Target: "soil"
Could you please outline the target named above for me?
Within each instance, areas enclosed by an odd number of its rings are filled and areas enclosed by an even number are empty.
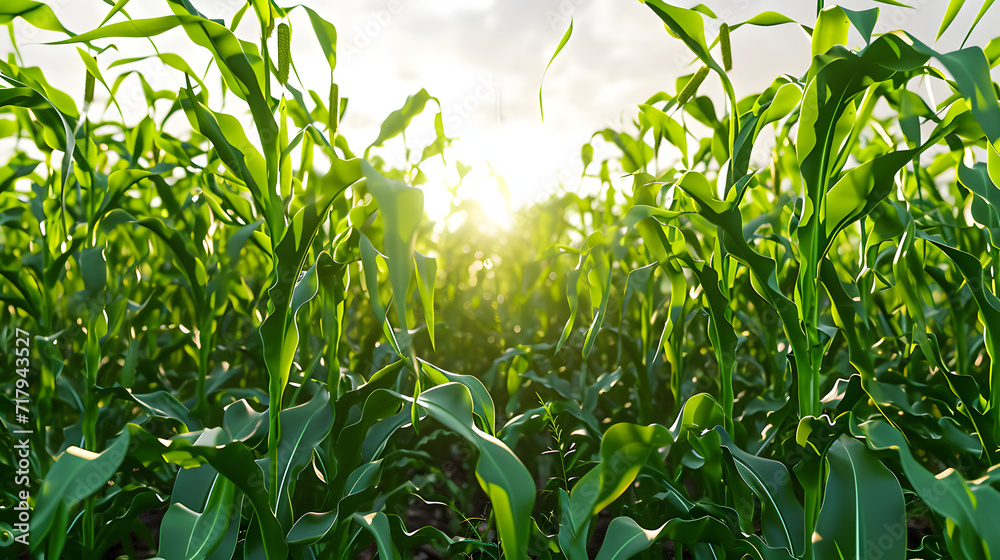
[[[907,548],[911,550],[916,550],[920,548],[923,538],[929,535],[933,534],[933,528],[930,520],[926,515],[913,518],[907,519]]]

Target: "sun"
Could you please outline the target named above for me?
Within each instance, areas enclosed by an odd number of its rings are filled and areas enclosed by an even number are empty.
[[[452,157],[445,163],[438,159],[426,162],[421,168],[428,180],[421,187],[424,191],[424,207],[431,221],[440,222],[449,218],[454,212],[460,212],[464,203],[472,202],[479,206],[488,223],[482,225],[500,229],[508,229],[513,226],[513,212],[515,208],[506,180],[495,167],[485,160],[466,162],[459,158]],[[460,167],[464,168],[464,176],[459,171]]]

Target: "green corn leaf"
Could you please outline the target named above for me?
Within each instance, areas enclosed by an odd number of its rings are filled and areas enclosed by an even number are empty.
[[[374,492],[380,480],[383,465],[381,460],[360,465],[347,478],[342,497],[334,510],[322,513],[307,513],[299,518],[288,534],[288,542],[294,544],[309,544],[319,542],[333,537],[349,525],[354,513],[367,496]]]
[[[98,305],[103,309],[103,294],[107,287],[107,264],[104,252],[106,247],[102,245],[82,250],[78,259],[84,282],[84,290],[89,300],[99,300]]]
[[[98,27],[102,27],[116,14],[123,11],[123,10],[129,2],[131,0],[117,0],[111,9],[102,21]]]
[[[710,543],[723,547],[731,552],[752,558],[766,560],[789,560],[793,558],[783,549],[768,548],[754,534],[748,538],[736,540],[731,532],[721,520],[707,516],[697,519],[672,519],[655,529],[644,529],[630,517],[618,517],[612,520],[608,526],[606,536],[597,556],[597,560],[624,560],[646,550],[655,542],[661,539],[670,539],[676,543],[699,544]]]
[[[844,559],[870,558],[876,554],[883,558],[901,560],[906,558],[906,524],[903,494],[896,477],[861,443],[844,435],[833,444],[826,457],[829,468],[824,500],[813,540],[815,553],[821,557],[840,555]]]
[[[273,21],[275,14],[273,9],[269,0],[251,0],[254,10],[257,15],[263,29],[270,30],[273,26]]]
[[[113,490],[104,503],[111,506],[104,510],[109,513],[110,518],[106,524],[98,530],[95,538],[96,550],[106,550],[119,540],[123,531],[127,531],[139,515],[153,509],[159,509],[168,506],[157,492],[145,487],[140,487],[130,490],[119,490],[116,494]],[[233,532],[233,545],[235,545],[235,532]]]
[[[269,504],[266,475],[255,460],[252,451],[242,442],[233,442],[223,430],[216,428],[190,435],[176,438],[167,442],[155,437],[137,425],[131,423],[128,427],[130,438],[136,442],[130,449],[129,454],[142,461],[152,461],[162,457],[171,462],[184,466],[197,466],[207,463],[236,486],[248,499],[256,515],[251,533],[256,533],[262,549],[266,551],[268,557],[285,558],[288,552],[283,531]]]
[[[626,284],[623,299],[621,315],[619,319],[619,335],[621,336],[624,330],[623,328],[631,299],[636,292],[646,294],[648,290],[650,280],[658,263],[653,263],[643,267],[630,271],[626,279]]]
[[[871,42],[871,37],[877,23],[879,12],[879,8],[873,8],[866,10],[862,10],[858,11],[842,8],[854,27],[856,28],[865,40],[866,44]]]
[[[109,176],[107,188],[99,208],[90,218],[90,227],[92,230],[97,226],[97,222],[109,211],[118,205],[127,190],[144,179],[154,176],[154,174],[148,171],[139,169],[122,169],[114,172]]]
[[[659,537],[665,526],[652,530],[644,529],[630,517],[617,517],[609,523],[605,539],[597,556],[597,560],[625,560],[647,549]]]
[[[131,223],[144,227],[156,235],[167,244],[189,283],[193,299],[201,305],[205,300],[205,290],[207,279],[205,268],[203,263],[182,234],[177,230],[166,225],[159,218],[147,218],[138,220],[123,210],[116,209],[104,216],[99,225],[108,232],[120,224]],[[196,307],[195,315],[197,323],[200,309]]]
[[[229,89],[247,102],[262,145],[267,166],[267,192],[272,192],[278,177],[277,168],[280,151],[277,144],[279,130],[269,103],[265,98],[263,80],[263,64],[253,52],[244,52],[242,43],[230,30],[218,22],[204,18],[184,0],[169,0],[169,5],[176,15],[144,20],[133,20],[109,25],[76,37],[66,42],[75,42],[112,37],[150,37],[181,26],[192,41],[210,51],[222,74]]]
[[[682,126],[674,119],[658,109],[646,104],[640,104],[639,107],[641,116],[649,121],[657,135],[656,137],[657,147],[660,139],[665,139],[680,150],[682,159],[687,167],[689,161],[687,136]]]
[[[208,89],[196,72],[192,69],[184,58],[174,53],[168,53],[164,52],[146,56],[124,58],[115,60],[108,64],[109,69],[142,61],[154,58],[158,59],[165,65],[180,71],[193,80],[200,86],[203,93]]]
[[[692,52],[708,66],[723,75],[724,71],[711,56],[705,37],[704,22],[703,15],[695,10],[676,7],[665,3],[660,0],[640,0],[654,11],[667,26],[672,33],[683,41],[688,48]]]
[[[337,60],[337,32],[335,26],[317,14],[314,10],[302,5],[301,7],[306,11],[309,17],[317,40],[329,64],[331,72],[335,68]],[[336,111],[339,107],[339,102],[337,106],[330,104],[330,111]]]
[[[415,236],[423,214],[423,193],[420,189],[408,186],[398,181],[387,179],[372,168],[367,162],[363,160],[361,168],[367,183],[367,187],[378,203],[385,231],[384,238],[384,248],[389,269],[390,283],[393,289],[393,299],[400,327],[407,330],[407,304],[408,288],[413,269]],[[408,341],[402,347],[408,347]]]
[[[150,393],[134,393],[131,389],[117,384],[107,390],[120,399],[135,403],[152,416],[160,418],[175,420],[183,426],[184,432],[202,429],[201,423],[191,416],[190,410],[185,406],[172,394],[166,391],[157,391]]]
[[[435,344],[434,329],[435,325],[434,296],[437,272],[437,263],[436,259],[422,255],[418,252],[414,251],[414,256],[416,271],[416,276],[417,286],[424,314],[425,321],[433,350]]]
[[[232,441],[242,441],[251,446],[250,440],[266,431],[267,427],[267,415],[263,412],[256,412],[249,404],[245,398],[227,405],[224,410],[223,428]]]
[[[241,42],[231,31],[219,22],[202,17],[189,3],[183,0],[168,0],[168,4],[190,39],[197,44],[211,52],[224,78],[226,84],[234,94],[247,101],[249,107],[269,164],[274,165],[276,156],[277,126],[269,102],[265,97],[263,78],[264,71],[263,62],[255,52],[244,52],[244,46],[253,46]],[[269,167],[269,173],[274,171],[274,167]],[[257,63],[252,62],[255,58]]]
[[[706,393],[699,393],[686,400],[670,430],[672,437],[679,441],[685,438],[685,433],[691,433],[699,436],[703,431],[712,429],[723,424],[724,414],[722,408],[712,396]]]
[[[499,440],[479,430],[472,421],[472,398],[467,388],[457,383],[447,383],[423,391],[415,402],[427,410],[430,415],[450,429],[476,446],[479,451],[479,458],[476,464],[477,479],[491,501],[504,553],[508,558],[527,558],[528,539],[532,509],[535,499],[535,486],[531,476],[516,455]]]
[[[96,60],[89,53],[78,47],[77,50],[87,69],[89,75],[101,82],[104,87],[110,91],[110,89],[105,80],[100,70]],[[112,94],[111,100],[114,104],[123,120],[124,120],[124,113],[116,98]],[[92,89],[87,93],[90,93],[90,99],[93,100]]]
[[[386,515],[382,512],[374,512],[366,515],[355,513],[353,517],[362,527],[371,532],[375,539],[378,548],[379,558],[389,560],[399,560],[401,557],[393,542],[389,521]]]
[[[61,140],[61,146],[56,146],[64,151],[61,168],[61,185],[63,190],[70,178],[72,162],[75,154],[76,144],[74,140],[74,124],[65,117],[75,118],[75,104],[71,104],[74,108],[73,114],[63,112],[60,108],[66,106],[54,96],[48,97],[44,94],[45,88],[40,91],[38,87],[29,86],[6,75],[2,75],[4,79],[15,87],[0,89],[0,107],[12,105],[36,110],[36,114],[55,138]],[[54,111],[50,114],[44,110],[50,107]],[[43,115],[48,118],[42,119]]]
[[[488,433],[495,435],[496,428],[495,407],[492,397],[483,382],[475,376],[452,373],[422,360],[418,360],[422,369],[433,382],[441,385],[451,382],[456,382],[466,386],[472,398],[474,414],[481,419]]]
[[[742,557],[763,560],[789,560],[793,558],[783,549],[770,548],[753,535],[737,539],[722,520],[707,516],[696,519],[671,519],[656,529],[644,529],[630,517],[617,517],[609,523],[604,541],[597,555],[597,560],[624,560],[646,550],[656,541],[662,539],[669,539],[679,543],[694,545],[702,545],[710,543]],[[716,557],[713,550],[711,557]]]
[[[281,433],[277,443],[278,491],[276,516],[283,526],[292,526],[294,504],[293,499],[298,475],[313,457],[314,451],[326,437],[333,424],[333,411],[329,401],[329,394],[322,387],[307,403],[282,410],[280,414]],[[265,472],[269,470],[270,457],[264,457],[260,463]]]
[[[217,543],[213,552],[206,557],[206,560],[231,560],[234,556],[238,541],[240,529],[240,523],[235,519],[230,519],[226,532]],[[236,499],[229,511],[230,515],[243,511],[244,495],[237,495]]]
[[[40,29],[74,35],[63,26],[51,8],[46,3],[29,0],[8,0],[0,8],[0,24],[7,24],[18,17]]]
[[[215,147],[222,162],[229,170],[242,180],[250,191],[259,209],[263,210],[272,239],[279,239],[284,233],[285,222],[281,212],[281,202],[276,191],[269,189],[270,182],[267,164],[264,158],[248,140],[239,121],[230,115],[213,112],[203,105],[195,96],[192,89],[188,87],[180,101],[194,129],[209,138]]]
[[[365,155],[366,159],[371,147],[381,147],[384,142],[401,134],[410,124],[413,118],[422,113],[429,101],[433,101],[440,106],[438,99],[430,95],[424,88],[414,95],[408,96],[402,108],[394,111],[383,121],[378,137],[366,151]]]
[[[584,359],[588,358],[604,321],[612,285],[612,266],[606,266],[607,270],[607,276],[602,281],[600,274],[602,266],[596,266],[588,275],[588,281],[590,284],[592,294],[597,294],[599,298],[592,298],[592,301],[600,301],[599,305],[596,309],[593,320],[586,333],[583,349],[583,355]]]
[[[573,328],[579,304],[578,293],[578,285],[583,266],[586,259],[586,254],[581,253],[577,265],[567,276],[567,286],[566,293],[569,306],[569,317],[561,333],[560,338],[556,346],[556,352],[558,353],[569,338]]]
[[[59,526],[80,502],[105,487],[117,472],[129,449],[130,435],[128,430],[124,430],[99,454],[71,446],[60,456],[45,476],[31,519],[31,551],[37,551],[42,544],[48,544],[49,550],[58,553],[66,539],[65,526]]]
[[[230,236],[226,243],[226,252],[231,266],[235,266],[241,258],[242,252],[248,240],[253,237],[264,221],[259,220],[258,221],[242,226]]]
[[[264,348],[264,354],[272,384],[272,398],[280,399],[288,379],[292,360],[299,338],[295,315],[300,307],[313,298],[318,291],[318,287],[314,264],[306,275],[302,276],[305,258],[312,248],[312,244],[334,201],[348,186],[360,177],[351,173],[360,171],[357,160],[341,162],[345,169],[344,180],[325,193],[323,199],[310,203],[296,213],[275,250],[276,265],[274,282],[267,292],[274,310],[261,324],[261,337]]]
[[[321,513],[309,512],[300,517],[292,527],[287,536],[287,542],[294,545],[308,545],[317,542],[332,530],[338,521],[338,511],[334,511]]]
[[[20,68],[0,61],[0,75],[13,87],[27,87],[39,93],[46,101],[50,105],[65,116],[75,122],[79,116],[77,100],[72,96],[56,88],[48,82],[39,68]],[[59,129],[54,119],[40,119],[44,124],[55,129]]]
[[[986,13],[992,6],[996,0],[984,0],[982,5],[967,33],[963,40],[962,47],[966,44],[972,32],[978,25]]]
[[[93,30],[81,34],[77,34],[67,39],[53,42],[52,44],[87,43],[98,39],[132,37],[137,38],[147,38],[159,35],[179,26],[201,22],[204,18],[184,15],[178,16],[174,15],[145,19],[139,19],[105,25]]]
[[[387,515],[392,535],[392,542],[400,547],[403,557],[409,557],[417,547],[432,546],[437,549],[445,548],[449,554],[470,554],[481,552],[492,558],[499,558],[499,551],[496,544],[476,540],[471,538],[451,537],[433,526],[426,525],[413,531],[408,531],[402,519],[396,515]],[[445,504],[435,504],[443,506]]]
[[[426,146],[421,153],[420,163],[440,154],[443,163],[445,161],[445,152],[447,148],[452,143],[453,138],[449,138],[445,135],[443,118],[441,112],[437,112],[434,116],[435,137],[433,142]],[[498,185],[502,185],[502,178],[497,176]]]
[[[609,505],[629,487],[652,452],[673,442],[673,438],[668,430],[660,425],[641,426],[627,423],[620,423],[612,426],[602,435],[600,448],[601,462],[580,479],[574,486],[570,496],[574,531],[578,534],[582,533],[583,526],[593,516]]]
[[[954,20],[963,6],[965,2],[964,0],[951,0],[948,5],[935,39],[938,41]]]
[[[544,122],[543,87],[545,75],[553,62],[572,36],[573,28],[573,19],[571,18],[570,23],[567,29],[546,66],[540,83],[539,92],[539,105],[541,118]]]
[[[791,475],[782,463],[754,456],[738,448],[723,430],[715,428],[719,434],[728,459],[732,461],[736,471],[761,502],[761,524],[765,540],[770,546],[787,548],[793,555],[801,555],[805,547],[804,541],[803,510],[795,496]]]
[[[840,6],[828,6],[819,15],[812,36],[812,56],[816,56],[824,54],[836,45],[846,45],[848,37],[848,32],[850,24],[850,20],[846,12]]]
[[[657,218],[660,223],[671,220],[683,215],[688,214],[688,212],[683,212],[667,210],[647,205],[636,205],[629,208],[622,222],[625,227],[632,227],[641,221],[651,217]]]
[[[851,427],[851,431],[857,435],[865,437],[869,448],[876,450],[891,450],[898,455],[907,481],[928,508],[949,521],[953,529],[946,542],[953,555],[957,557],[985,559],[990,557],[990,551],[1000,546],[1000,536],[990,529],[990,519],[1000,503],[1000,494],[988,486],[976,486],[974,492],[967,481],[952,469],[946,469],[936,476],[930,472],[915,459],[905,438],[888,424],[880,421],[872,421]]]
[[[852,223],[873,211],[895,188],[894,178],[899,171],[917,155],[917,151],[905,150],[891,152],[864,163],[846,172],[827,194],[826,214],[821,220],[825,225],[823,236],[823,249],[820,254],[821,257],[827,253],[834,242],[834,237]]]
[[[22,267],[13,270],[9,270],[4,268],[0,268],[0,275],[21,294],[25,297],[21,298],[11,298],[10,303],[19,302],[21,308],[38,316],[39,310],[42,304],[42,293],[38,288],[41,284]]]
[[[364,288],[368,295],[368,299],[377,318],[381,325],[384,333],[391,346],[397,354],[402,354],[403,350],[396,339],[395,333],[387,316],[387,307],[383,304],[379,295],[378,273],[380,260],[387,261],[386,257],[376,250],[367,236],[361,232],[360,250],[362,265],[362,277]]]
[[[239,511],[236,507],[237,503],[234,485],[226,477],[215,476],[207,496],[203,511],[193,511],[181,503],[172,503],[162,520],[160,546],[158,554],[165,558],[174,558],[186,560],[202,560],[216,550],[230,531],[230,526],[239,524]]]
[[[559,547],[568,560],[583,560],[588,558],[587,549],[587,540],[591,523],[591,515],[585,508],[582,500],[575,502],[565,489],[559,488],[561,511],[561,521],[558,536]]]
[[[772,11],[763,11],[742,22],[730,26],[731,32],[744,25],[750,25],[766,27],[791,23],[796,23],[795,19],[780,13]]]

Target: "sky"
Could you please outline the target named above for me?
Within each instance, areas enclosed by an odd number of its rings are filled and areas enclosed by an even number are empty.
[[[338,2],[301,0],[338,27],[338,62],[333,76],[350,105],[340,128],[357,151],[375,140],[382,120],[422,87],[439,100],[447,136],[458,137],[452,157],[475,166],[469,194],[489,204],[503,204],[494,181],[487,177],[490,167],[505,178],[515,205],[536,201],[563,187],[573,189],[580,181],[580,146],[605,127],[621,128],[636,115],[636,106],[659,91],[673,92],[676,78],[698,69],[680,41],[669,36],[652,10],[635,0],[355,0]],[[796,25],[767,28],[744,27],[733,33],[734,68],[731,74],[739,97],[763,90],[777,74],[803,75],[809,62],[809,37]],[[16,37],[28,64],[42,66],[56,86],[71,92],[83,91],[84,67],[73,47],[55,47],[38,44],[57,37],[15,22]],[[861,9],[879,6],[882,11],[877,33],[903,28],[932,45],[946,3],[939,0],[910,0],[912,10],[866,1],[841,1],[844,8]],[[735,24],[763,10],[775,10],[811,27],[815,20],[815,3],[803,0],[704,0],[719,18],[707,24],[709,37],[714,37],[719,22]],[[307,87],[324,93],[328,87],[326,65],[303,10],[292,12],[293,50],[296,65]],[[78,32],[98,25],[110,7],[98,0],[49,0],[48,4],[68,28]],[[198,72],[209,60],[178,30],[155,39],[160,49],[182,54]],[[945,51],[957,48],[982,2],[970,1],[935,48]],[[244,3],[240,0],[190,0],[206,16],[229,18]],[[168,14],[165,0],[137,0],[126,7],[133,19]],[[1000,8],[993,8],[980,23],[969,42],[982,47],[1000,23]],[[545,121],[540,115],[538,94],[546,65],[572,19],[573,35],[544,78]],[[147,62],[142,71],[158,88],[179,87],[176,74]],[[98,57],[103,70],[116,57],[151,52],[148,43],[116,40],[122,54]],[[435,183],[452,180],[443,170],[429,168],[428,205],[440,203]],[[434,134],[430,118],[416,121],[407,141],[417,142]],[[0,38],[0,53],[10,53],[10,40]],[[382,153],[391,161],[395,153],[390,147]],[[674,3],[688,8],[697,2],[678,1]],[[240,26],[244,35],[253,30],[249,24]],[[137,81],[122,87],[138,91]],[[710,80],[704,88],[720,91]]]

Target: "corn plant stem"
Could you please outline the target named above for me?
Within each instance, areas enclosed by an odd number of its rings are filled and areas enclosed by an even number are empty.
[[[989,401],[988,408],[993,426],[992,442],[993,449],[986,449],[986,455],[992,457],[997,450],[997,445],[1000,440],[1000,354],[1000,329],[994,321],[983,320],[984,344],[989,360]],[[997,258],[995,250],[990,253],[990,264],[984,268],[984,278],[989,284],[987,291],[991,288],[993,293],[997,293],[997,286],[996,271]]]
[[[802,255],[797,282],[798,303],[801,325],[808,344],[807,355],[800,361],[798,385],[799,391],[799,411],[800,417],[817,415],[819,411],[819,367],[822,356],[822,348],[819,342],[819,331],[818,270],[820,259],[820,217],[823,212],[829,174],[829,159],[832,151],[833,133],[833,124],[828,126],[820,146],[819,177],[814,186],[806,185],[808,199],[812,204],[812,214],[806,227],[800,229],[800,248]]]
[[[82,424],[85,450],[97,452],[96,421],[98,414],[97,396],[93,390],[97,383],[97,371],[90,371],[91,362],[87,359],[87,381]],[[89,496],[85,501],[86,505],[83,520],[84,549],[92,552],[94,545],[94,514],[96,502],[96,496]],[[90,344],[91,340],[88,332],[88,340],[85,349],[85,354],[89,354],[86,349]],[[90,328],[94,328],[93,323]]]
[[[326,348],[327,382],[327,388],[331,396],[331,407],[340,395],[341,376],[338,355],[340,334],[342,327],[337,309],[341,304],[324,297],[324,320],[325,324],[335,323],[336,332],[329,332]]]
[[[209,329],[203,329],[198,333],[199,339],[198,360],[198,377],[196,383],[196,393],[197,401],[196,406],[204,419],[208,418],[209,413],[206,392],[206,382],[209,356],[212,346],[211,342],[212,336]],[[205,341],[203,337],[208,339]]]
[[[282,388],[280,372],[271,372],[269,378],[269,403],[268,408],[269,428],[268,435],[269,477],[269,504],[273,512],[277,510],[278,487],[279,481],[278,446],[280,439],[280,417]],[[264,215],[271,217],[267,220],[272,243],[271,252],[274,257],[272,261],[273,270],[271,275],[276,277],[278,264],[276,250],[284,230],[284,218],[281,206],[277,208],[264,208]],[[273,206],[275,190],[279,180],[279,172],[277,159],[271,148],[277,147],[271,142],[263,142],[268,181],[267,186],[269,195],[265,200],[271,201]],[[261,55],[263,60],[270,61],[267,41],[268,29],[263,20],[260,20]],[[266,62],[263,66],[264,74],[264,101],[270,104],[271,78],[271,66]],[[284,345],[284,334],[278,343],[280,348]],[[259,132],[264,132],[258,125]]]
[[[717,69],[719,74],[726,94],[729,102],[729,131],[728,144],[730,157],[727,175],[725,195],[728,195],[730,189],[732,189],[738,178],[734,177],[733,160],[733,151],[738,132],[739,125],[738,104],[735,91],[731,81],[726,73]]]
[[[819,318],[817,296],[818,289],[815,268],[810,264],[816,260],[814,254],[815,249],[811,248],[809,252],[804,255],[804,262],[799,275],[800,300],[802,316],[802,327],[808,344],[805,356],[796,356],[799,366],[799,417],[816,416],[819,411],[819,364],[817,360],[817,347],[821,351],[818,328]]]
[[[270,460],[269,487],[269,500],[272,511],[276,511],[278,490],[278,466],[277,459],[278,443],[280,436],[280,423],[279,414],[281,406],[280,399],[280,390],[276,391],[275,387],[280,380],[272,380],[270,383],[270,396],[268,408],[269,425],[268,440],[268,452]]]
[[[97,496],[89,496],[85,501],[85,513],[83,521],[84,550],[90,553],[94,553],[95,543],[95,526],[94,513],[96,505]]]
[[[953,310],[952,317],[955,336],[955,348],[956,366],[958,373],[967,374],[969,367],[970,356],[966,350],[968,347],[968,339],[964,325],[967,324],[966,313],[957,306],[953,306]]]
[[[54,314],[53,289],[45,289],[44,282],[44,276],[37,278],[33,276],[37,285],[40,289],[41,316],[38,320],[42,328],[47,330],[52,323],[52,319]],[[42,261],[42,271],[47,270],[50,265],[49,251],[43,249],[40,253]],[[42,247],[48,247],[48,237],[52,232],[45,230],[42,235]]]
[[[726,73],[716,65],[715,69],[719,75],[729,102],[729,121],[728,134],[729,162],[724,194],[726,199],[737,181],[733,164],[735,145],[739,124],[737,100],[735,90],[731,81]],[[734,413],[734,401],[733,380],[734,364],[729,364],[733,360],[728,360],[720,348],[717,352],[717,360],[720,374],[721,396],[723,405],[725,428],[729,434],[735,434]],[[728,279],[732,263],[725,248],[725,233],[721,227],[717,227],[718,246],[719,250],[716,263],[719,276],[723,281],[719,283],[722,294],[727,301],[731,301]],[[727,320],[731,320],[732,308],[728,305],[725,312]]]
[[[818,416],[820,395],[819,391],[820,373],[819,368],[822,357],[822,349],[819,339],[818,269],[820,260],[819,219],[824,203],[827,179],[827,150],[824,144],[824,153],[820,165],[820,179],[817,186],[808,193],[813,207],[813,214],[808,225],[804,241],[800,246],[802,253],[802,260],[797,281],[799,311],[801,316],[801,323],[807,343],[806,355],[795,359],[800,360],[798,385],[799,389],[799,417]]]
[[[264,61],[269,61],[269,51],[267,39],[268,31],[261,21],[261,56]],[[264,65],[264,99],[269,101],[271,97],[270,64],[266,63]]]
[[[1000,349],[1000,335],[996,325],[991,325],[984,323],[984,342],[990,363],[989,368],[989,411],[993,425],[993,449],[986,450],[987,456],[992,456],[997,451],[996,446],[1000,439],[1000,357],[998,353]]]
[[[98,414],[98,406],[97,397],[93,390],[97,383],[97,371],[90,371],[91,362],[87,360],[87,369],[86,373],[87,379],[86,392],[84,396],[85,401],[82,422],[85,450],[97,452],[96,421]],[[83,521],[84,548],[88,551],[92,551],[94,544],[94,514],[96,503],[96,496],[89,496],[85,501],[86,506]],[[88,341],[85,347],[90,345],[91,340],[88,332]],[[85,355],[90,353],[85,350]],[[92,323],[91,328],[95,328]]]
[[[819,335],[819,266],[823,257],[821,244],[820,231],[823,226],[820,218],[823,214],[828,183],[835,177],[836,172],[831,166],[831,158],[835,164],[838,158],[832,154],[835,117],[826,128],[820,145],[819,176],[812,186],[806,184],[806,195],[812,205],[812,215],[805,227],[799,230],[800,239],[801,261],[796,285],[797,303],[800,317],[800,324],[806,339],[805,355],[795,352],[800,419],[820,414],[820,381],[823,350]],[[814,472],[816,467],[807,469],[804,475],[809,480],[802,480],[804,490],[806,559],[812,559],[812,535],[816,526],[823,488],[819,481],[823,476]],[[871,99],[875,97],[870,89],[863,105],[862,114],[867,111],[869,116],[874,103]],[[841,98],[839,105],[842,111],[849,100]],[[822,1],[817,10],[822,11]]]
[[[733,373],[731,368],[727,373],[723,372],[721,383],[722,387],[721,397],[723,405],[725,428],[728,433],[735,434],[734,409],[734,404],[735,400],[733,386]],[[722,369],[728,369],[723,366]]]
[[[815,560],[813,549],[813,535],[818,520],[821,503],[821,492],[817,491],[822,489],[823,474],[822,469],[810,465],[806,467],[805,472],[798,474],[804,488],[804,497],[805,535],[805,549],[802,560]],[[813,458],[813,461],[821,461],[821,458]]]

